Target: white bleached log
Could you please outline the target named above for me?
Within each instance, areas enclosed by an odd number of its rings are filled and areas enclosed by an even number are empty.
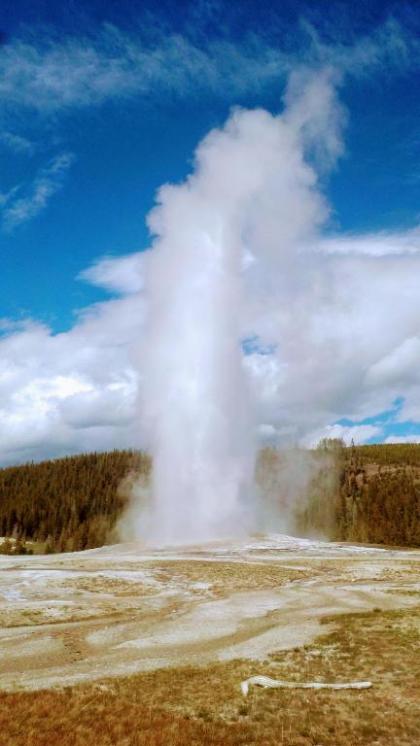
[[[366,689],[372,687],[372,682],[368,681],[357,681],[345,683],[302,682],[304,683],[277,680],[267,676],[258,675],[249,678],[241,682],[241,690],[244,696],[247,696],[249,689],[251,685],[267,688],[289,688],[312,689],[330,689],[334,690],[351,689]]]

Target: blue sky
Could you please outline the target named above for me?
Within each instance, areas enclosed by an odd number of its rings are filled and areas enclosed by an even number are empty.
[[[330,214],[322,229],[322,237],[396,235],[399,242],[420,224],[419,46],[420,8],[417,2],[258,2],[251,0],[234,3],[205,0],[193,2],[101,2],[73,0],[69,2],[4,0],[0,9],[0,131],[0,194],[1,230],[0,314],[6,336],[28,323],[47,325],[49,337],[74,330],[82,310],[119,297],[119,292],[77,277],[101,257],[121,257],[147,249],[150,239],[145,220],[161,184],[182,181],[192,168],[194,148],[210,129],[222,126],[233,107],[261,107],[276,115],[283,110],[282,98],[290,71],[306,66],[316,71],[328,66],[338,70],[337,90],[346,121],[343,125],[343,152],[331,168],[319,169],[319,189],[330,205]],[[369,439],[420,434],[414,411],[396,410],[384,428]],[[376,425],[383,401],[378,402],[379,409],[363,416],[363,406],[339,410],[336,419],[318,427]],[[410,322],[395,348],[419,333]],[[405,398],[404,383],[388,394]],[[64,442],[63,450],[77,448]]]
[[[167,95],[164,80],[143,95],[132,91],[122,102],[115,91],[97,105],[58,106],[55,111],[6,110],[5,123],[15,134],[30,141],[33,151],[15,152],[3,141],[0,154],[3,193],[18,183],[30,184],[42,168],[60,152],[70,152],[75,157],[59,191],[36,216],[1,234],[4,262],[0,282],[3,316],[33,315],[49,322],[56,331],[70,326],[74,309],[100,297],[99,292],[76,281],[75,275],[100,254],[121,254],[141,248],[149,243],[144,217],[152,205],[156,189],[164,182],[181,180],[189,170],[195,145],[211,127],[222,124],[232,106],[261,106],[278,112],[286,76],[280,71],[266,82],[253,84],[244,70],[244,82],[231,90],[201,88],[186,90],[184,84]],[[420,16],[409,5],[378,3],[241,3],[235,8],[223,3],[90,2],[86,3],[17,2],[1,4],[0,25],[7,45],[22,37],[36,46],[73,44],[100,35],[104,24],[112,24],[134,38],[139,28],[152,45],[154,34],[186,34],[193,44],[217,42],[244,43],[248,35],[262,33],[263,43],[275,49],[284,48],[298,58],[307,51],[309,40],[304,24],[312,24],[325,44],[349,43],[372,33],[391,17],[401,19],[411,34],[419,29]],[[347,231],[415,226],[419,215],[420,182],[418,168],[420,150],[418,72],[400,62],[390,75],[386,65],[370,74],[359,73],[345,82],[343,100],[351,114],[346,131],[346,156],[325,187],[334,208],[331,229]]]

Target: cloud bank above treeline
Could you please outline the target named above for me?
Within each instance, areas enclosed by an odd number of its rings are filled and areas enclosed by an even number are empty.
[[[420,228],[398,233],[380,232],[363,235],[324,235],[331,209],[322,190],[322,181],[344,151],[343,130],[346,118],[338,93],[340,77],[329,67],[319,70],[299,70],[291,74],[281,114],[274,116],[265,110],[234,110],[224,128],[230,135],[222,139],[218,130],[211,132],[197,148],[194,170],[207,169],[212,183],[203,210],[212,210],[211,193],[219,194],[216,207],[222,223],[230,196],[226,193],[225,208],[220,208],[226,163],[233,166],[223,149],[231,143],[239,182],[246,177],[247,169],[260,168],[260,190],[237,229],[243,245],[243,273],[246,289],[245,300],[239,309],[243,360],[256,401],[258,431],[263,442],[314,444],[325,435],[360,442],[385,439],[383,425],[387,420],[420,422],[420,348],[418,275],[420,270]],[[152,237],[151,250],[118,257],[103,257],[81,272],[78,279],[99,286],[112,294],[109,299],[80,311],[71,330],[57,334],[35,320],[3,321],[0,343],[0,461],[10,463],[90,450],[129,447],[147,447],[138,404],[142,383],[142,356],[148,353],[141,340],[148,300],[144,290],[144,273],[153,250],[153,233],[159,230],[152,211],[149,220]],[[164,202],[170,186],[164,185],[157,196],[157,204]],[[180,214],[179,218],[187,232],[189,215]]]

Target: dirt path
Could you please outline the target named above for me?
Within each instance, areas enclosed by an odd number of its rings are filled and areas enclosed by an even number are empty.
[[[38,557],[1,557],[0,565],[0,689],[35,689],[189,663],[194,665],[241,657],[258,659],[275,650],[297,647],[307,643],[320,632],[320,620],[326,615],[370,610],[378,607],[385,610],[408,607],[419,603],[420,577],[420,552],[387,550],[300,540],[282,536],[270,536],[243,542],[229,542],[197,547],[143,550],[134,545],[121,545],[80,553]]]

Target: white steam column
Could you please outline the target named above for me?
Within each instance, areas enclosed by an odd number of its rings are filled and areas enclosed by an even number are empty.
[[[145,284],[147,308],[146,333],[139,363],[142,378],[140,416],[146,425],[153,462],[151,519],[143,536],[161,541],[198,541],[237,534],[254,528],[252,495],[254,474],[256,419],[241,347],[243,333],[255,334],[255,328],[247,328],[248,308],[257,285],[260,296],[256,317],[263,319],[262,327],[270,334],[270,324],[264,323],[266,300],[265,285],[273,297],[281,296],[296,271],[296,248],[326,216],[323,198],[316,192],[316,173],[305,161],[305,147],[330,132],[328,142],[335,147],[334,128],[323,126],[334,119],[334,90],[328,73],[307,81],[303,75],[289,85],[284,113],[276,117],[265,111],[234,111],[223,129],[210,132],[197,149],[194,172],[183,184],[162,186],[158,194],[158,203],[149,216],[149,226],[155,239],[147,258]]]
[[[240,339],[242,258],[243,248],[237,228],[238,210],[241,206],[242,184],[231,183],[238,177],[228,159],[221,174],[224,147],[237,139],[238,132],[212,133],[198,150],[196,173],[182,186],[164,186],[159,193],[160,204],[150,215],[150,227],[158,237],[150,254],[146,284],[149,308],[147,346],[142,412],[146,414],[153,458],[152,497],[152,535],[164,541],[202,540],[234,534],[247,529],[254,464],[254,436],[249,393],[243,367]]]

